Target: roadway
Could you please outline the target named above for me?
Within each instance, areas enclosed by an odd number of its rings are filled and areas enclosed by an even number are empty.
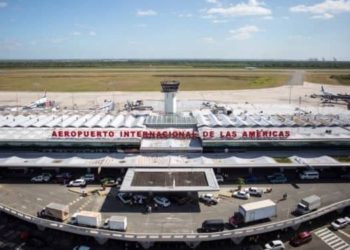
[[[196,232],[204,220],[220,218],[227,221],[234,211],[238,211],[238,205],[264,199],[271,199],[277,203],[278,212],[278,216],[271,221],[276,221],[294,217],[290,214],[301,198],[314,194],[319,195],[322,201],[322,205],[325,206],[341,200],[350,198],[350,183],[315,183],[269,184],[260,184],[254,186],[272,186],[273,192],[265,194],[262,198],[251,197],[248,201],[234,198],[221,198],[218,205],[214,206],[207,206],[201,203],[196,202],[183,205],[172,204],[169,208],[159,208],[151,214],[144,214],[145,206],[131,206],[123,204],[116,196],[117,190],[113,187],[107,196],[93,195],[82,198],[80,194],[71,192],[66,186],[55,184],[5,183],[5,180],[0,185],[0,194],[2,203],[13,208],[29,214],[36,215],[37,211],[41,209],[51,202],[55,202],[70,205],[70,210],[71,214],[80,210],[97,211],[102,212],[104,220],[114,214],[123,215],[128,217],[128,232],[137,233],[189,233]],[[224,185],[222,189],[235,189],[237,185]],[[284,193],[288,194],[287,200],[281,200]]]

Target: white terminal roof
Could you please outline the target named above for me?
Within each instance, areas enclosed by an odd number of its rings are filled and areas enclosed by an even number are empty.
[[[267,156],[259,156],[252,154],[243,154],[238,157],[228,153],[215,153],[203,154],[199,153],[171,154],[166,153],[130,154],[116,153],[112,154],[96,153],[79,153],[79,157],[72,153],[15,153],[0,153],[0,166],[13,167],[78,167],[82,168],[91,167],[118,168],[141,167],[165,168],[184,167],[250,167],[265,167],[298,166],[303,167],[312,166],[319,167],[342,166],[349,166],[349,163],[342,163],[332,158],[334,160],[320,161],[320,155],[298,156],[299,160],[295,162],[292,158],[292,163],[279,164],[274,158]]]
[[[153,112],[154,113],[128,112],[124,111],[116,114],[98,113],[88,113],[80,111],[66,112],[61,114],[55,113],[48,113],[36,114],[32,113],[10,114],[0,114],[0,128],[7,127],[17,127],[28,128],[32,127],[41,128],[45,127],[60,128],[145,128],[147,123],[152,124],[162,123],[178,125],[184,123],[189,123],[193,122],[193,117],[196,122],[198,127],[209,127],[213,128],[220,127],[288,127],[325,127],[350,126],[350,111],[335,107],[298,107],[291,105],[256,105],[250,104],[234,105],[226,104],[226,109],[230,113],[214,113],[214,111],[208,108],[191,110],[193,112],[184,112],[180,113],[176,116],[166,116]]]

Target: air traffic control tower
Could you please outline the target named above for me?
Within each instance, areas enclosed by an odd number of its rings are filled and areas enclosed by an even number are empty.
[[[164,92],[164,110],[166,114],[176,114],[176,94],[178,90],[180,83],[179,81],[162,81],[161,83],[162,89],[163,94]]]

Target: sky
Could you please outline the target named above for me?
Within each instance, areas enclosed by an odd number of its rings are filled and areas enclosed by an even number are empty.
[[[0,0],[0,59],[203,59],[277,59],[307,60],[311,58],[330,60],[350,60],[350,0],[227,0],[44,0]]]

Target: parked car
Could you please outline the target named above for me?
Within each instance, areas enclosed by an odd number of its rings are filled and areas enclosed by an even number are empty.
[[[250,197],[250,196],[249,192],[242,190],[238,191],[236,191],[233,193],[233,197],[243,199],[249,199]]]
[[[286,178],[284,174],[285,173],[277,172],[275,173],[274,173],[270,175],[267,176],[267,179],[272,179],[279,178],[283,177]]]
[[[49,182],[51,178],[49,176],[39,175],[40,176],[36,176],[32,178],[31,177],[31,182],[38,183]]]
[[[117,195],[117,197],[123,202],[121,203],[127,204],[131,204],[132,199],[132,195],[131,193],[127,193],[119,192]]]
[[[310,232],[306,231],[298,233],[295,237],[290,240],[290,244],[294,246],[299,246],[312,240],[312,234]]]
[[[219,202],[218,201],[214,196],[213,194],[208,193],[206,194],[201,194],[199,197],[199,201],[205,203],[207,205],[215,205]]]
[[[85,187],[86,185],[86,181],[83,179],[75,179],[77,180],[73,180],[69,182],[67,186],[70,187]]]
[[[106,187],[113,187],[117,185],[118,184],[116,180],[111,178],[104,178],[100,180],[101,184],[102,185]]]
[[[63,173],[58,174],[55,176],[56,182],[60,183],[64,183],[69,182],[73,178],[71,174],[67,172],[63,172]]]
[[[334,230],[338,230],[339,229],[344,228],[349,224],[350,220],[348,217],[344,217],[346,218],[339,218],[332,222],[331,225]]]
[[[284,243],[280,240],[274,240],[265,244],[265,249],[272,250],[284,250],[285,248]]]
[[[250,187],[245,189],[244,190],[244,191],[249,193],[250,195],[251,196],[262,197],[263,193],[263,190],[260,188],[254,187]]]
[[[350,172],[346,172],[346,173],[341,174],[339,177],[344,180],[350,180]]]
[[[288,181],[286,177],[284,176],[276,176],[272,178],[270,178],[268,179],[270,183],[276,184],[277,183],[286,183]]]
[[[252,183],[256,183],[259,182],[259,178],[256,176],[250,175],[245,177],[244,178],[246,184]]]
[[[45,172],[44,173],[40,174],[51,179],[53,177],[51,173]]]
[[[88,246],[82,245],[78,245],[74,247],[73,250],[89,250],[92,249]]]
[[[171,203],[168,198],[159,196],[155,196],[153,199],[155,203],[157,203],[159,206],[164,207],[168,207],[172,204]]]
[[[91,182],[95,181],[95,175],[93,174],[86,174],[80,177],[80,179],[82,179],[86,181],[87,182]]]
[[[57,174],[55,177],[58,179],[71,179],[72,178],[72,174],[68,172],[62,172],[64,173]]]
[[[218,174],[216,175],[215,176],[218,183],[223,183],[224,181],[224,177],[221,175]]]

